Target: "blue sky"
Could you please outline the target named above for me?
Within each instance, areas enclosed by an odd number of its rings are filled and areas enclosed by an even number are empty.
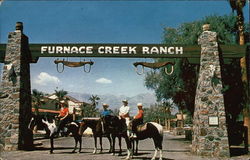
[[[144,1],[81,1],[4,1],[0,7],[0,43],[6,43],[8,33],[14,30],[16,21],[20,21],[24,23],[24,32],[29,38],[30,43],[158,43],[162,43],[163,27],[176,27],[183,23],[201,19],[206,16],[213,15],[222,15],[231,13],[231,9],[227,1]],[[53,62],[55,58],[40,58],[37,64],[31,64],[31,75],[32,87],[49,93],[53,92],[56,88],[74,92],[97,94],[105,94],[109,93],[113,94],[131,96],[141,93],[152,92],[146,89],[144,85],[144,77],[136,74],[132,65],[134,61],[145,61],[145,59],[135,59],[99,58],[86,58],[95,62],[90,74],[84,73],[82,68],[66,68],[63,73],[57,73],[55,64]],[[249,20],[248,4],[245,8],[245,19]],[[68,59],[74,61],[79,61],[80,58]]]

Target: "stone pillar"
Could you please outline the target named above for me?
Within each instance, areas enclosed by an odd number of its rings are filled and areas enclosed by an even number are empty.
[[[21,22],[17,22],[15,31],[9,33],[4,62],[3,75],[2,77],[1,92],[5,95],[0,98],[0,145],[4,147],[5,150],[12,150],[23,149],[28,150],[33,148],[33,137],[32,132],[28,129],[28,125],[31,113],[31,98],[30,75],[30,68],[29,63],[31,58],[29,49],[28,44],[28,38],[22,33],[23,27]]]
[[[221,69],[220,65],[217,38],[217,33],[209,31],[209,24],[203,25],[203,33],[199,36],[198,42],[201,47],[200,69],[196,92],[195,103],[195,108],[193,122],[193,129],[192,152],[196,154],[201,156],[222,157],[227,157],[230,155],[229,150],[228,138],[226,122],[226,117],[224,103],[224,98],[222,92],[221,93],[222,87]]]

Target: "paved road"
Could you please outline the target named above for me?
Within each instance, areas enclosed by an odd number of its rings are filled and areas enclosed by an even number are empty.
[[[72,137],[65,137],[56,139],[54,143],[56,148],[53,154],[49,154],[49,142],[47,139],[41,140],[36,140],[34,144],[41,144],[36,146],[36,151],[19,151],[5,152],[3,155],[3,159],[10,160],[115,160],[124,159],[126,156],[126,146],[124,140],[123,141],[122,150],[123,148],[123,155],[121,156],[116,155],[114,156],[108,153],[109,145],[108,141],[105,137],[103,140],[104,153],[100,154],[93,154],[93,146],[94,141],[92,137],[83,137],[83,145],[81,153],[71,153],[74,145],[74,141]],[[165,133],[163,145],[163,150],[164,148],[163,154],[164,160],[197,160],[212,159],[210,158],[199,157],[193,155],[189,152],[191,143],[190,141],[186,141],[183,136],[174,136],[170,134]],[[139,148],[139,155],[134,156],[133,159],[138,160],[149,160],[152,158],[154,151],[154,147],[152,139],[148,139],[146,140],[140,141]],[[233,159],[249,159],[245,156],[243,157],[237,157],[239,158],[234,157]],[[118,148],[118,146],[115,147]],[[213,159],[216,160],[216,158]]]

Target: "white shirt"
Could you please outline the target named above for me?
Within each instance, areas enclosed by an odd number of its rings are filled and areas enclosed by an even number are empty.
[[[126,115],[124,114],[129,114],[130,108],[129,106],[124,106],[124,105],[120,107],[119,112],[119,116]]]

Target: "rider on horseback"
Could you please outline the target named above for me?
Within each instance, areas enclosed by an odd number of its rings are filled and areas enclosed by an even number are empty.
[[[143,120],[144,112],[142,108],[143,108],[143,107],[142,103],[138,103],[137,105],[138,109],[138,112],[136,116],[134,116],[134,118],[132,122],[132,133],[131,138],[137,138],[136,133],[135,135],[136,131],[137,126],[141,125],[142,123],[143,125]]]
[[[128,101],[126,100],[121,101],[123,102],[123,106],[120,107],[119,112],[119,118],[121,119],[125,119],[126,123],[126,127],[125,125],[124,128],[128,128],[130,121],[129,113],[130,111],[130,107],[128,105]],[[127,132],[128,136],[130,136],[130,132],[128,129]]]
[[[65,102],[61,102],[60,105],[61,107],[59,115],[55,118],[58,118],[60,120],[59,123],[57,133],[59,133],[62,129],[63,131],[63,129],[68,122],[72,121],[72,118],[70,114],[69,116],[68,104]]]
[[[103,134],[107,133],[106,132],[106,124],[105,117],[112,115],[112,112],[109,108],[108,110],[109,105],[105,103],[101,104],[103,105],[103,111],[101,113],[101,118],[102,122],[101,120],[102,130]]]

